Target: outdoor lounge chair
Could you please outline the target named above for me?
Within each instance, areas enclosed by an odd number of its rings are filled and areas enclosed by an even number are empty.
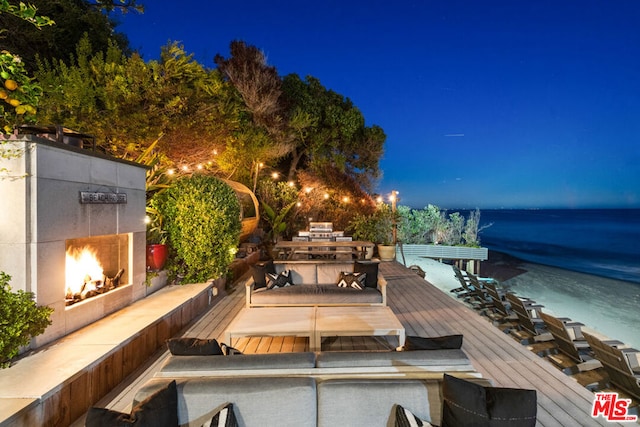
[[[477,277],[470,273],[463,274],[458,267],[454,266],[452,267],[456,276],[462,287],[451,290],[450,292],[455,293],[458,298],[462,298],[465,302],[471,305],[475,310],[483,311],[490,307],[490,298],[484,289],[484,287],[477,278]]]
[[[491,299],[491,309],[486,315],[496,322],[501,323],[499,324],[511,323],[511,327],[517,325],[514,322],[518,320],[516,313],[511,310],[511,306],[506,300],[504,291],[498,288],[494,282],[488,282],[484,284],[484,288],[487,294]],[[508,329],[503,331],[508,332]]]
[[[546,329],[544,323],[539,314],[544,306],[536,303],[532,300],[521,298],[512,293],[508,292],[505,297],[518,318],[518,323],[519,329],[511,331],[513,335],[517,337],[522,344],[529,344],[536,342],[550,341],[554,338]]]
[[[632,348],[618,348],[622,343],[618,341],[604,341],[586,332],[583,332],[584,337],[587,341],[592,349],[596,357],[602,364],[609,377],[610,382],[635,398],[640,400],[640,351]]]
[[[550,355],[549,359],[567,374],[573,374],[602,367],[601,363],[591,356],[592,352],[588,342],[584,338],[581,328],[584,324],[577,322],[573,322],[566,318],[558,318],[543,312],[538,313],[544,322],[547,329],[552,335],[561,353],[560,355]],[[567,357],[559,357],[563,355]]]

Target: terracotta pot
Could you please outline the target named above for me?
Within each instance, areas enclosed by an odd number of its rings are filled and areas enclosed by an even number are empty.
[[[151,271],[157,271],[162,270],[167,259],[168,254],[167,245],[165,244],[149,244],[146,248],[146,259],[147,269]]]

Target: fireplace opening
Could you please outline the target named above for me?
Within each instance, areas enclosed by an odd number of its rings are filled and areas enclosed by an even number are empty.
[[[115,289],[129,283],[129,234],[124,234],[110,235],[66,240],[65,279],[65,305],[69,306]]]

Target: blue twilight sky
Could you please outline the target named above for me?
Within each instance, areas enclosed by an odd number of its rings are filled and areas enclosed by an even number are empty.
[[[281,75],[293,73],[318,77],[324,86],[350,98],[363,113],[369,125],[380,125],[387,135],[378,192],[385,194],[398,189],[401,203],[418,209],[432,203],[444,208],[557,207],[640,207],[640,0],[417,0],[319,1],[315,2],[247,0],[238,2],[144,0],[145,14],[125,14],[119,27],[147,60],[158,58],[161,46],[177,40],[203,64],[213,69],[217,52],[228,58],[230,41],[238,39],[262,49]]]

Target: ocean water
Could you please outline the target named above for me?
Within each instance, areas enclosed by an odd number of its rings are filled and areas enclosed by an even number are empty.
[[[493,224],[481,232],[481,245],[493,250],[510,254],[528,262],[522,265],[528,272],[504,282],[518,295],[531,298],[545,306],[545,310],[559,317],[568,317],[610,337],[640,349],[640,209],[623,210],[485,210],[481,212],[481,224]]]
[[[634,283],[640,285],[640,209],[578,209],[574,210],[482,210],[480,225],[491,225],[480,232],[481,244],[489,249],[507,253],[527,261]]]

